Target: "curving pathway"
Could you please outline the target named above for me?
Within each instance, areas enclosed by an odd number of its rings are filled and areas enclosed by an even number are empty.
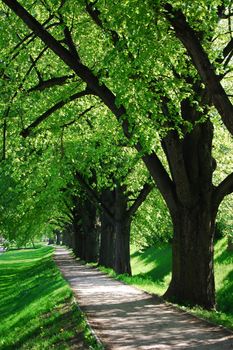
[[[74,292],[81,309],[86,313],[89,323],[94,331],[105,346],[106,349],[119,350],[174,350],[178,349],[201,350],[233,350],[233,333],[220,327],[212,325],[165,303],[158,297],[150,295],[131,286],[127,286],[121,282],[114,280],[95,269],[83,265],[70,256],[69,251],[64,248],[60,247],[56,249],[54,258],[62,273],[71,286]]]

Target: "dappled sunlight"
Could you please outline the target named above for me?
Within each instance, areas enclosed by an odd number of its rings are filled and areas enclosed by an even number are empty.
[[[229,313],[232,315],[233,315],[233,302],[232,298],[233,294],[233,269],[232,271],[228,273],[226,277],[224,279],[222,288],[218,291],[217,300],[218,307],[224,312]]]
[[[164,245],[161,247],[151,247],[147,249],[143,252],[136,251],[131,255],[131,259],[133,275],[143,274],[146,275],[154,280],[161,280],[167,275],[171,272],[171,247],[168,245]]]
[[[233,347],[233,334],[223,330],[217,326],[213,326],[194,317],[171,306],[158,297],[150,295],[139,290],[126,285],[107,276],[95,269],[83,265],[78,262],[74,263],[74,261],[63,248],[58,248],[55,259],[67,280],[69,281],[82,309],[86,312],[89,322],[97,334],[110,348],[115,349],[135,350],[162,349],[171,350],[175,349],[216,350],[231,350]]]
[[[83,342],[83,328],[85,324],[82,316],[73,302],[72,293],[66,282],[62,278],[60,273],[51,257],[53,249],[46,247],[35,251],[24,250],[4,253],[4,260],[6,264],[0,264],[0,349],[4,350],[21,349],[32,349],[69,348],[68,343],[74,341],[78,349],[87,349]],[[20,257],[18,264],[15,262],[18,256]],[[24,263],[20,260],[25,257]]]

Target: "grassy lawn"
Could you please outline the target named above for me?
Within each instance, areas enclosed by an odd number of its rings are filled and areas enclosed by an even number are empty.
[[[134,246],[131,250],[131,263],[133,276],[131,277],[124,275],[116,275],[112,270],[101,267],[100,269],[113,277],[142,289],[148,292],[157,294],[161,296],[167,289],[171,276],[171,248],[169,244],[165,244],[157,247],[152,247],[145,250],[141,251]],[[201,317],[213,322],[227,327],[233,329],[233,252],[227,252],[227,241],[225,237],[215,244],[215,278],[216,288],[217,310],[209,312],[199,308],[193,308],[181,307],[184,309]]]
[[[0,349],[4,350],[29,349],[100,349],[89,329],[82,314],[75,303],[71,290],[66,282],[61,275],[52,259],[53,248],[49,247],[41,247],[43,248],[10,251],[0,255]]]

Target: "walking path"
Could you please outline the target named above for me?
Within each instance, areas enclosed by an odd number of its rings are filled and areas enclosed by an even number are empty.
[[[171,306],[166,304],[160,299],[143,292],[135,288],[114,280],[93,268],[87,267],[79,263],[71,257],[66,249],[59,247],[55,253],[55,260],[64,276],[70,284],[81,308],[86,314],[91,327],[108,350],[157,350],[174,350],[178,349],[201,350],[233,350],[233,333],[229,332],[223,328],[211,325]]]

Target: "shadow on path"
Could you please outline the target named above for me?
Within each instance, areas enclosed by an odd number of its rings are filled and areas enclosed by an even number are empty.
[[[177,309],[165,303],[158,297],[150,295],[133,287],[124,284],[119,281],[114,280],[95,269],[84,266],[73,259],[64,248],[58,248],[55,255],[55,260],[74,291],[80,306],[87,315],[90,324],[103,343],[107,345],[107,349],[142,350],[157,349],[164,350],[182,349],[209,350],[233,350],[233,333],[220,327],[211,325],[191,315]]]

